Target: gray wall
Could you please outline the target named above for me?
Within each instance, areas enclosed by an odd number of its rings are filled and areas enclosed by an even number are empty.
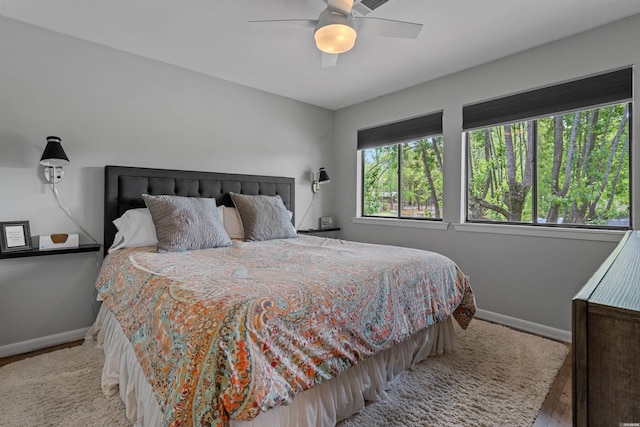
[[[440,230],[354,223],[349,219],[357,214],[358,158],[356,154],[356,133],[359,129],[444,109],[444,220],[453,224],[461,223],[462,193],[461,187],[463,144],[461,140],[462,106],[471,103],[637,63],[640,59],[640,45],[638,41],[639,15],[591,31],[464,71],[399,92],[337,111],[334,124],[334,146],[335,168],[332,179],[341,184],[341,191],[336,194],[336,205],[343,229],[343,237],[349,239],[421,248],[440,252],[451,257],[470,278],[479,307],[484,310],[565,331],[571,330],[571,299],[615,246],[621,235],[603,235],[596,233],[570,233],[572,239],[558,232],[546,237],[533,236],[525,231],[515,231],[511,234],[495,234],[495,227],[487,227],[487,232],[471,232],[452,225],[446,230]],[[638,201],[638,178],[634,176],[634,199]],[[640,141],[637,124],[633,130],[633,141]],[[637,107],[632,117],[636,124],[640,122]],[[640,81],[637,69],[634,81]],[[634,212],[635,218],[639,218],[637,207]],[[636,155],[633,164],[639,166]]]
[[[311,201],[310,173],[326,165],[333,182],[324,186],[302,228],[315,227],[318,215],[331,213],[343,230],[343,238],[436,250],[454,259],[471,279],[480,309],[563,330],[570,330],[570,300],[615,246],[618,236],[578,235],[579,239],[532,236],[517,232],[509,235],[456,230],[452,224],[447,231],[352,223],[357,203],[356,130],[361,128],[444,109],[445,147],[445,221],[454,224],[460,222],[461,197],[461,109],[464,104],[631,64],[640,59],[637,35],[640,19],[636,17],[333,113],[329,111],[173,67],[0,17],[0,221],[29,219],[33,234],[79,231],[61,211],[43,180],[38,162],[48,135],[60,136],[71,162],[59,187],[62,200],[91,234],[102,240],[103,165],[110,164],[292,176],[296,178],[296,208],[298,222]],[[92,323],[95,314],[94,283],[100,258],[88,253],[0,261],[0,354],[2,349],[21,350],[74,337]],[[634,140],[638,141],[638,126],[634,127]],[[639,123],[636,108],[633,119]]]
[[[98,240],[102,240],[103,202],[103,167],[108,164],[285,176],[295,177],[297,225],[312,199],[310,172],[324,165],[331,174],[332,112],[313,106],[209,77],[0,17],[0,221],[29,219],[32,235],[80,231],[57,206],[38,164],[48,135],[58,135],[71,162],[58,188],[62,199],[84,227]],[[78,333],[94,320],[94,285],[97,269],[95,254],[74,254],[20,259],[0,260],[0,347],[51,336],[58,340]],[[330,212],[331,186],[325,186],[301,228],[313,227],[322,213]],[[81,242],[90,241],[83,236]]]

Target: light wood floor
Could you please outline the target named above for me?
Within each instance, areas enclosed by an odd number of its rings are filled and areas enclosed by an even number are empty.
[[[569,353],[558,374],[547,396],[540,409],[537,417],[533,424],[533,427],[557,427],[572,426],[572,393],[571,366],[572,354]],[[83,344],[83,340],[79,340],[68,343],[20,355],[12,356],[4,358],[0,358],[0,367],[16,361],[48,352]]]

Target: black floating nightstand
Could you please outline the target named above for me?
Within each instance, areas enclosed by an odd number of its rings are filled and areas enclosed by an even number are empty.
[[[91,244],[82,244],[77,247],[47,250],[40,250],[36,248],[30,250],[11,252],[0,253],[0,259],[18,258],[27,257],[46,256],[50,255],[67,254],[89,252],[96,252],[100,250],[100,244],[93,243]]]
[[[340,231],[342,229],[339,227],[331,227],[333,228],[319,229],[314,229],[298,230],[297,232],[300,234],[304,234],[315,235],[323,237],[334,237],[336,232]]]

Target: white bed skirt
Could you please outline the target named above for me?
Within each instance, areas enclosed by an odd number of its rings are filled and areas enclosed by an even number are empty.
[[[334,379],[316,386],[299,394],[289,406],[281,406],[261,414],[252,421],[231,421],[230,426],[236,427],[279,426],[284,427],[313,426],[318,427],[335,426],[339,421],[347,418],[363,409],[366,401],[377,401],[394,378],[403,371],[431,356],[457,350],[456,336],[451,318],[418,333],[412,338],[361,362]],[[150,385],[146,380],[130,343],[124,334],[118,322],[103,303],[94,324],[87,333],[85,339],[94,340],[102,346],[105,354],[105,362],[102,374],[102,390],[107,395],[112,395],[119,390],[121,399],[125,404],[127,417],[136,426],[155,427],[164,425],[162,413]]]

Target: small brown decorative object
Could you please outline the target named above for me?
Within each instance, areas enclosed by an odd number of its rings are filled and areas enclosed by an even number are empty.
[[[51,236],[50,236],[53,243],[57,244],[64,243],[67,241],[68,235],[69,234],[51,234]]]

